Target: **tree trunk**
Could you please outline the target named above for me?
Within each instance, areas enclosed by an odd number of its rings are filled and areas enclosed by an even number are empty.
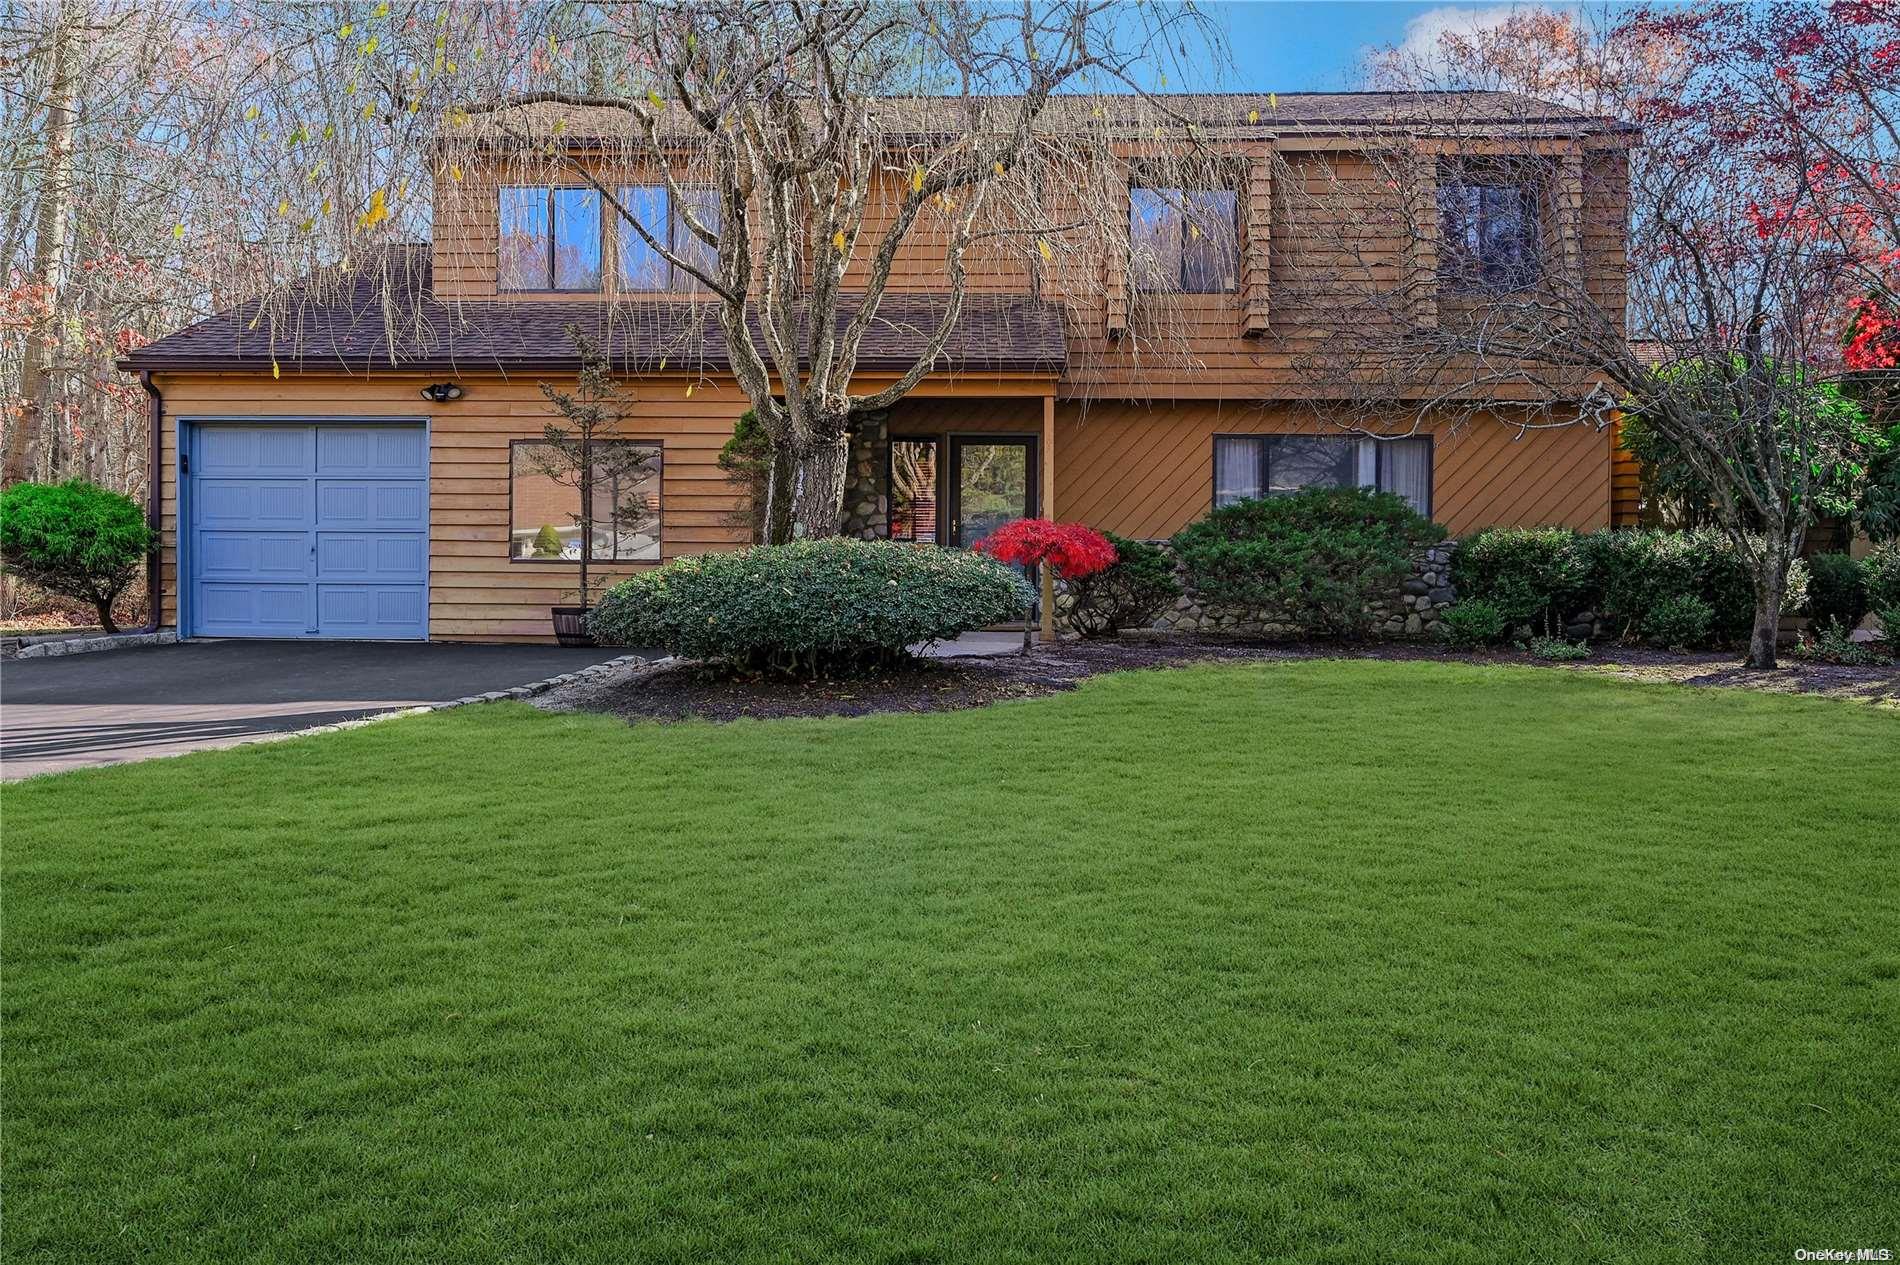
[[[770,446],[766,477],[765,504],[759,527],[761,544],[782,545],[793,538],[791,489],[796,485],[796,464],[789,447],[774,442]]]
[[[113,595],[104,597],[94,597],[93,602],[103,631],[108,634],[114,634],[120,631],[112,615]]]
[[[1777,644],[1783,597],[1790,565],[1790,558],[1783,540],[1771,533],[1766,535],[1762,545],[1763,552],[1755,572],[1756,602],[1746,666],[1758,670],[1771,670],[1777,667]]]
[[[7,434],[0,483],[10,484],[32,476],[33,440],[40,442],[39,462],[48,478],[57,479],[62,472],[54,455],[58,442],[58,356],[65,322],[59,304],[66,266],[68,222],[73,204],[72,155],[75,121],[73,98],[84,5],[76,0],[57,9],[53,34],[53,67],[49,89],[45,161],[35,236],[32,280],[48,290],[43,316],[33,323],[22,365],[20,392],[24,407]]]
[[[820,441],[809,454],[797,461],[796,491],[792,509],[794,535],[801,538],[822,539],[838,535],[848,464],[849,437],[841,435],[836,440]]]

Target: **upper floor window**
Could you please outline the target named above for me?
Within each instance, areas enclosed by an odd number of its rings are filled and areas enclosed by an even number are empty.
[[[1431,514],[1433,449],[1429,437],[1384,439],[1339,435],[1252,435],[1214,437],[1214,500],[1216,507],[1240,500],[1285,495],[1312,487],[1366,487],[1402,495],[1422,514]]]
[[[617,195],[621,206],[655,242],[664,244],[675,257],[690,263],[709,276],[717,276],[717,251],[690,229],[680,208],[674,206],[666,186],[621,187]],[[623,222],[618,225],[620,289],[629,291],[672,292],[704,288],[692,273],[669,262],[634,226]],[[720,205],[717,192],[709,188],[689,188],[679,191],[699,224],[716,235],[720,228]]]
[[[1540,201],[1537,181],[1525,175],[1503,170],[1455,169],[1441,174],[1437,195],[1440,224],[1439,269],[1441,277],[1456,288],[1521,289],[1535,284],[1540,275]]]
[[[1130,192],[1131,274],[1138,289],[1207,293],[1231,292],[1237,290],[1239,229],[1236,192],[1226,189],[1175,189],[1135,187]]]
[[[504,291],[598,291],[601,283],[601,223],[599,194],[593,189],[510,186],[499,189],[497,289]]]

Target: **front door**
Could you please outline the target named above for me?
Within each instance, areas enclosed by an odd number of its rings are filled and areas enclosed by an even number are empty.
[[[1008,521],[1037,515],[1036,440],[1022,437],[971,437],[951,437],[947,477],[950,523],[949,544],[969,549]]]

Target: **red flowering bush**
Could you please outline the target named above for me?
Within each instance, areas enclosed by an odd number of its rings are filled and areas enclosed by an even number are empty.
[[[974,546],[977,550],[1003,562],[1027,567],[1047,563],[1063,579],[1077,579],[1097,573],[1115,564],[1119,556],[1110,541],[1098,531],[1078,523],[1060,523],[1038,518],[1025,518],[1008,522]]]

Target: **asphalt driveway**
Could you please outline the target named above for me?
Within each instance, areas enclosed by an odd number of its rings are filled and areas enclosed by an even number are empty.
[[[266,641],[196,641],[182,644],[49,658],[5,661],[0,667],[0,777],[11,780],[36,774],[236,744],[275,732],[284,732],[502,689],[566,673],[628,653],[618,647],[587,650],[542,646]]]

